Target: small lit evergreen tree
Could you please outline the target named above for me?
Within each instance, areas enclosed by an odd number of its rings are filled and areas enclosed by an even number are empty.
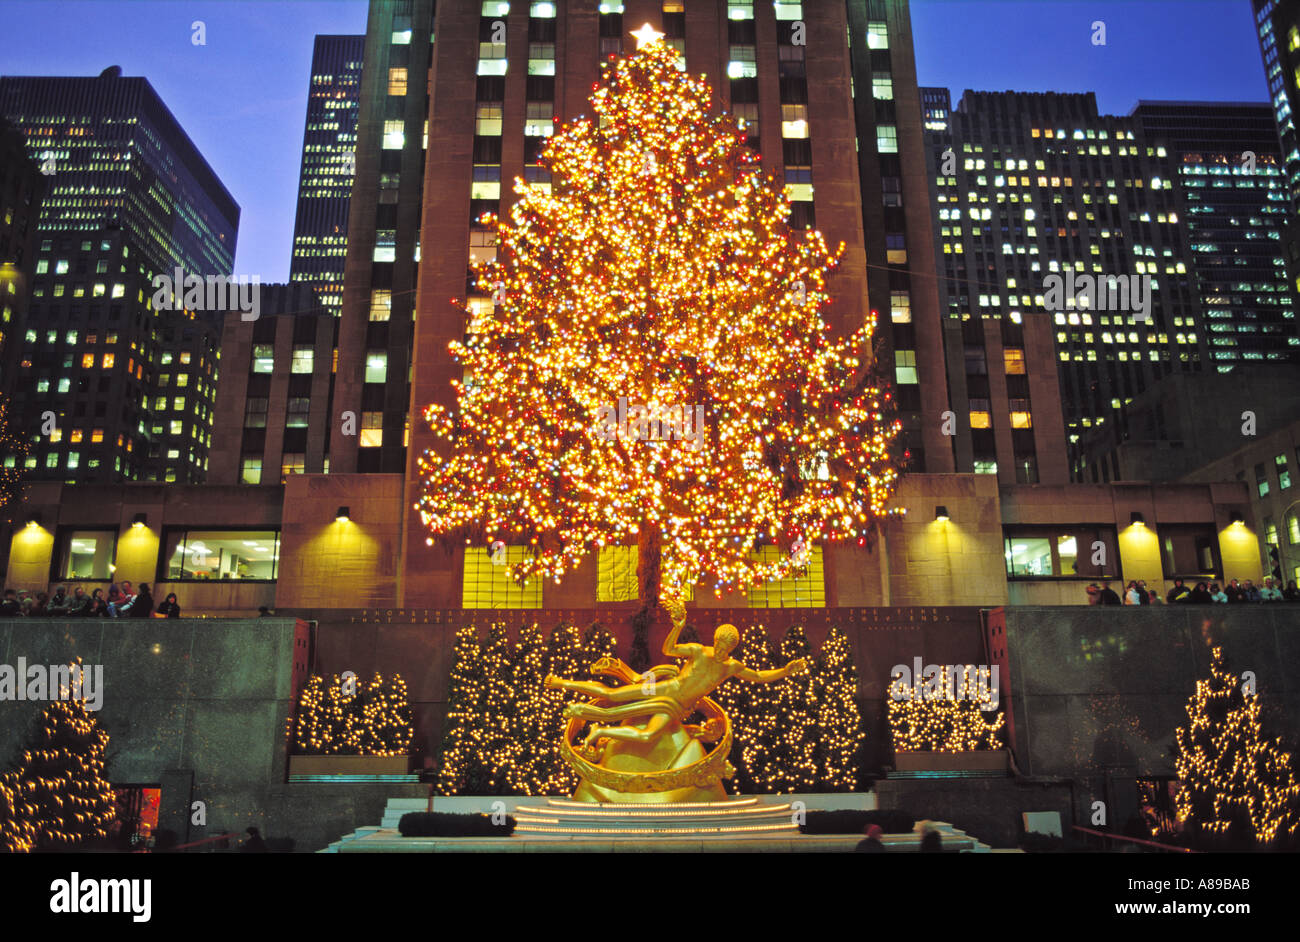
[[[483,748],[487,718],[484,713],[485,671],[476,626],[468,625],[458,630],[456,635],[448,694],[448,711],[442,745],[436,786],[439,793],[446,795],[469,794],[484,794],[490,777],[483,763]]]
[[[105,776],[105,751],[110,737],[85,706],[84,700],[52,700],[45,706],[35,731],[21,755],[17,772],[24,815],[35,830],[34,850],[71,850],[89,841],[104,838],[115,815],[114,792]]]
[[[34,849],[37,838],[36,826],[32,823],[37,808],[28,800],[32,784],[21,779],[16,771],[0,774],[0,853],[25,853]]]
[[[812,790],[817,782],[817,730],[818,709],[810,648],[803,627],[796,625],[789,628],[781,643],[776,663],[782,665],[797,658],[808,659],[811,670],[770,685],[774,693],[772,704],[775,725],[778,735],[774,754],[773,773],[768,783],[772,791],[779,793]]]
[[[818,791],[852,791],[857,786],[863,746],[865,741],[861,712],[857,702],[858,677],[847,636],[839,626],[833,626],[823,645],[813,673],[817,710],[817,745]]]
[[[968,680],[970,685],[980,691],[975,697],[964,696],[963,679],[956,676],[949,682],[947,666],[942,666],[935,681],[924,680],[911,687],[900,680],[891,683],[888,715],[894,751],[965,752],[1002,749],[999,735],[1005,723],[1005,713],[980,710],[991,701],[991,694],[986,684],[981,686],[972,675]]]
[[[1246,693],[1243,681],[1228,669],[1221,645],[1211,645],[1210,677],[1199,681],[1186,707],[1189,722],[1175,733],[1176,769],[1180,785],[1175,797],[1176,814],[1193,840],[1220,847],[1293,846],[1300,831],[1300,786],[1292,753],[1265,733],[1259,693]]]
[[[515,702],[512,712],[511,737],[518,749],[514,761],[505,768],[506,781],[511,792],[531,795],[540,793],[540,785],[548,776],[549,760],[555,749],[554,739],[559,730],[548,740],[548,714],[544,692],[545,641],[538,626],[533,624],[523,628],[512,659],[511,670]]]

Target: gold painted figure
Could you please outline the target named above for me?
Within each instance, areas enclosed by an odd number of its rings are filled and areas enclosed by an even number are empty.
[[[707,695],[731,677],[757,682],[773,682],[808,670],[805,659],[795,659],[782,668],[759,671],[730,656],[741,640],[738,629],[726,623],[716,629],[713,646],[677,642],[685,623],[685,608],[676,600],[663,601],[673,623],[662,649],[665,656],[685,659],[682,668],[662,664],[639,676],[618,658],[603,658],[591,667],[594,672],[626,681],[621,687],[547,676],[545,686],[581,693],[593,699],[567,705],[562,755],[584,780],[573,797],[591,801],[659,801],[663,802],[719,800],[725,796],[720,780],[733,774],[727,759],[731,744],[730,720]],[[573,737],[586,721],[592,724],[580,747],[574,748]],[[697,709],[706,719],[701,725],[683,723]],[[719,743],[708,753],[702,743]]]

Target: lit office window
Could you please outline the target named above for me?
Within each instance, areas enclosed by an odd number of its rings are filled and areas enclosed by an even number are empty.
[[[540,608],[542,603],[542,579],[536,576],[522,586],[511,577],[511,570],[514,565],[525,560],[525,547],[502,547],[496,554],[483,547],[468,547],[465,552],[462,585],[462,607],[468,609],[525,609]]]
[[[895,323],[911,323],[912,319],[909,292],[904,290],[891,291],[891,320]]]
[[[268,581],[275,580],[280,548],[279,531],[273,530],[169,530],[164,533],[163,557],[168,560],[166,581],[220,581],[253,580]]]
[[[555,76],[555,43],[529,43],[529,50],[528,75]]]
[[[895,364],[896,382],[901,385],[920,383],[916,365],[915,350],[897,350],[895,354]]]
[[[387,351],[369,351],[366,356],[365,383],[386,383],[387,365]]]
[[[814,546],[808,552],[805,565],[792,570],[789,577],[749,587],[747,591],[749,607],[758,608],[817,607],[826,606],[822,547]],[[774,562],[781,558],[782,552],[779,547],[763,546],[752,557],[761,562]]]
[[[274,366],[274,347],[270,344],[254,344],[253,355],[252,372],[259,374],[268,374],[273,372]]]
[[[597,602],[612,602],[635,601],[638,597],[638,589],[636,571],[638,559],[638,551],[636,547],[603,547],[599,550],[597,597]]]
[[[262,457],[244,458],[241,463],[241,483],[254,485],[260,484],[262,469]]]
[[[359,447],[380,447],[383,443],[383,411],[364,411],[362,415],[359,443]]]
[[[475,133],[480,136],[498,136],[502,135],[503,104],[499,102],[479,102],[476,107],[476,126]]]

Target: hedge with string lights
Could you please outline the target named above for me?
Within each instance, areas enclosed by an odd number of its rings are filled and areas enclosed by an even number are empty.
[[[615,653],[615,639],[605,628],[594,624],[582,636],[573,625],[561,624],[545,642],[536,626],[526,626],[512,646],[502,625],[493,625],[480,643],[476,626],[466,626],[457,632],[449,693],[449,708],[436,786],[445,795],[558,795],[572,793],[578,781],[559,755],[563,705],[575,695],[543,687],[544,676],[585,677],[592,662]],[[763,627],[747,629],[740,655],[750,667],[761,671],[798,657],[809,657],[810,672],[773,684],[751,684],[734,678],[720,687],[713,696],[732,719],[735,740],[730,758],[737,771],[728,788],[742,794],[805,791],[851,791],[859,784],[860,759],[865,736],[856,698],[858,680],[842,629],[831,631],[817,658],[811,658],[807,638],[800,626],[789,629],[776,655]],[[682,638],[688,640],[696,634],[689,626]]]
[[[336,674],[327,682],[318,674],[310,677],[300,696],[297,712],[289,721],[294,753],[300,755],[398,756],[409,754],[414,729],[406,682],[396,674],[386,681],[377,671],[369,682],[353,677],[346,683]]]
[[[948,666],[943,665],[934,681],[923,680],[912,686],[896,678],[890,685],[887,712],[895,752],[927,751],[951,753],[1002,749],[1003,745],[1000,738],[1005,722],[1004,712],[981,709],[992,704],[992,695],[987,680],[981,685],[973,675],[949,678]]]

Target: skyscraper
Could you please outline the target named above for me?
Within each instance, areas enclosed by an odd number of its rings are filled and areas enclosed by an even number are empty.
[[[1300,362],[1300,325],[1296,322],[1294,296],[1288,284],[1284,238],[1289,214],[1287,190],[1270,109],[1263,104],[1141,101],[1132,113],[1149,141],[1164,143],[1174,158],[1191,250],[1188,258],[1197,282],[1211,361],[1218,372],[1227,372],[1239,364],[1260,361]]]
[[[1252,0],[1256,31],[1259,38],[1263,63],[1289,192],[1292,213],[1287,240],[1287,254],[1292,285],[1300,294],[1300,138],[1297,134],[1296,112],[1300,107],[1300,8],[1293,2],[1278,0]]]
[[[27,419],[34,444],[26,459],[28,478],[82,481],[147,480],[201,482],[210,439],[221,311],[153,309],[154,274],[230,275],[240,209],[145,78],[124,78],[114,66],[97,77],[0,77],[0,111],[25,133],[29,150],[49,170],[49,193],[42,206],[31,307],[23,340],[16,411]]]
[[[935,220],[958,470],[995,473],[1002,484],[1112,481],[1115,469],[1088,465],[1078,442],[1094,427],[1116,420],[1122,405],[1165,373],[1205,369],[1208,355],[1176,181],[1177,163],[1163,145],[1147,140],[1137,119],[1099,115],[1093,94],[966,92],[944,128],[928,131],[927,157],[935,184]]]
[[[11,390],[14,370],[15,338],[21,339],[26,318],[26,309],[34,266],[38,215],[45,190],[45,182],[36,162],[27,152],[23,135],[0,116],[0,391],[7,395]]]
[[[298,193],[290,281],[310,284],[330,312],[337,316],[341,313],[344,268],[347,248],[348,214],[355,164],[356,135],[365,36],[317,35],[314,45]]]

